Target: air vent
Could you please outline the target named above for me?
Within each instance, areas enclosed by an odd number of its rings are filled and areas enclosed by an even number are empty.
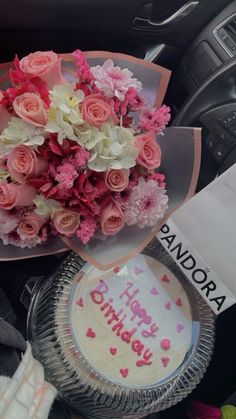
[[[214,29],[213,33],[215,37],[228,54],[228,55],[232,57],[236,55],[236,14],[234,14],[222,22]]]

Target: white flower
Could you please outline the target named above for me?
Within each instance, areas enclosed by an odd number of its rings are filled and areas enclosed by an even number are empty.
[[[84,93],[80,90],[74,91],[74,88],[72,84],[56,85],[51,92],[50,97],[51,101],[51,105],[49,110],[47,116],[48,121],[45,128],[46,131],[52,133],[58,133],[58,143],[62,145],[63,139],[67,138],[74,141],[77,141],[77,137],[75,134],[75,126],[83,124],[83,119],[79,108],[79,104],[84,100]]]
[[[45,131],[52,133],[57,133],[58,135],[57,141],[61,146],[63,142],[63,139],[67,138],[71,140],[77,141],[77,138],[75,134],[74,135],[74,130],[72,125],[64,119],[64,115],[63,113],[60,109],[54,108],[50,108],[48,115],[48,121],[45,127]]]
[[[88,150],[92,150],[94,146],[105,138],[105,134],[98,129],[99,128],[89,126],[88,124],[84,123],[83,126],[79,127],[75,127],[74,129],[77,136],[77,140],[78,144],[84,147]]]
[[[9,151],[17,145],[22,144],[29,146],[38,146],[43,144],[44,142],[43,129],[38,127],[34,127],[33,125],[29,124],[21,119],[16,117],[12,117],[7,127],[5,128],[0,136],[0,152],[4,152]]]
[[[138,153],[138,151],[134,144],[134,138],[130,129],[118,126],[111,126],[108,124],[104,124],[98,131],[96,135],[84,144],[87,149],[93,152],[92,156],[88,162],[88,167],[92,170],[101,172],[110,169],[127,169],[135,166]]]
[[[35,199],[33,201],[36,207],[35,212],[38,215],[42,217],[48,217],[55,208],[59,208],[60,207],[60,203],[52,199],[47,199],[41,195],[37,195]]]
[[[67,122],[71,122],[73,124],[77,124],[79,125],[83,123],[83,119],[79,108],[79,104],[83,101],[85,96],[83,91],[81,90],[74,91],[74,88],[72,84],[64,84],[62,85],[56,85],[51,92],[50,96],[51,102],[51,107],[60,109],[63,114],[64,118]]]

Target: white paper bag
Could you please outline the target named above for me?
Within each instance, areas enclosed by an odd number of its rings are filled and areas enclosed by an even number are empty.
[[[232,305],[236,302],[236,164],[229,169],[200,192],[174,213],[163,227],[157,237],[162,244],[177,264],[207,302],[215,313],[218,314]]]

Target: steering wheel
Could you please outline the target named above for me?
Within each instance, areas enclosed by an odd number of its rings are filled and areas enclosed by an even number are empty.
[[[236,162],[236,57],[235,56],[219,67],[214,72],[183,105],[178,114],[171,125],[180,126],[199,126],[203,128],[202,136],[203,140],[202,149],[202,160],[200,178],[201,187],[205,186],[218,175],[222,173]]]

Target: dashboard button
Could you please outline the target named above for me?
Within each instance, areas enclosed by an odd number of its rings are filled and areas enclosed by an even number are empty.
[[[219,119],[220,124],[224,126],[224,127],[228,127],[235,122],[236,122],[236,111],[232,111],[228,113],[227,114],[220,118]]]
[[[213,131],[220,140],[226,147],[232,144],[233,140],[229,134],[221,129],[222,128],[215,127],[213,130]],[[228,128],[227,131],[229,130]]]
[[[215,159],[217,162],[221,162],[223,158],[224,158],[228,151],[226,147],[225,148],[223,144],[219,144],[215,149],[213,153],[213,155]]]
[[[235,137],[236,137],[236,123],[231,126],[227,128],[230,133]]]
[[[206,145],[209,150],[213,152],[214,149],[220,144],[218,140],[215,136],[211,135],[209,135],[206,139]]]

